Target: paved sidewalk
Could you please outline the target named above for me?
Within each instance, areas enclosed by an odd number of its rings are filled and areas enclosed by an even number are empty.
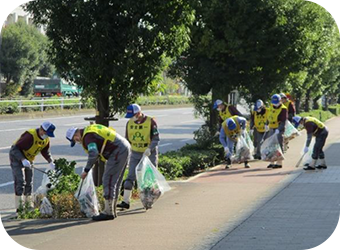
[[[251,169],[244,169],[242,165],[235,165],[229,171],[220,166],[186,182],[172,182],[172,190],[159,199],[152,210],[145,212],[138,201],[130,210],[121,212],[116,220],[96,223],[88,219],[78,220],[32,220],[4,221],[5,229],[14,240],[25,247],[44,250],[93,249],[146,249],[150,250],[167,249],[192,250],[221,249],[278,249],[301,250],[317,246],[327,239],[332,233],[338,221],[340,198],[338,194],[340,189],[340,169],[337,165],[337,155],[340,151],[340,132],[337,128],[340,123],[340,118],[335,118],[326,124],[331,130],[326,153],[330,169],[308,173],[295,167],[307,135],[294,139],[287,154],[283,169],[266,169],[267,163],[259,161],[251,163]]]

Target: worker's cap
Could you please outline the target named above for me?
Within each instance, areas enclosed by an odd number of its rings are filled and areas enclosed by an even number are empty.
[[[66,139],[68,139],[71,143],[70,147],[71,146],[72,148],[75,144],[75,141],[73,139],[74,135],[76,132],[78,128],[72,127],[73,128],[69,128],[66,133]]]
[[[228,129],[231,130],[237,129],[236,128],[236,124],[234,120],[232,118],[228,118],[226,121]]]
[[[286,94],[282,93],[280,93],[280,97],[282,98],[286,98],[287,100],[287,98]]]
[[[223,101],[219,99],[218,99],[214,102],[213,109],[217,109],[219,105],[223,104]]]
[[[41,125],[41,128],[46,132],[47,136],[51,137],[55,137],[54,132],[55,128],[56,129],[55,125],[50,122],[46,121],[47,122],[43,122]]]
[[[254,111],[259,111],[264,105],[263,101],[260,99],[258,100],[257,100],[254,107]]]
[[[295,116],[292,118],[292,122],[295,128],[297,128],[299,125],[302,118],[303,117],[297,116]]]
[[[139,112],[141,112],[141,107],[137,104],[132,104],[127,107],[127,112],[125,118],[132,118],[133,116]]]
[[[280,95],[278,94],[274,94],[271,98],[271,103],[274,105],[278,105],[280,103],[281,99]]]

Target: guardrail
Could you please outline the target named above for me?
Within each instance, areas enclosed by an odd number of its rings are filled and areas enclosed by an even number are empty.
[[[44,111],[45,106],[46,107],[59,107],[63,110],[65,106],[78,106],[80,110],[81,109],[82,103],[80,98],[69,98],[51,99],[44,99],[44,98],[40,100],[32,99],[34,100],[0,100],[0,103],[9,103],[14,102],[12,103],[17,103],[18,105],[19,112],[22,112],[22,108],[33,108],[40,107],[40,111]],[[57,104],[50,104],[47,102],[53,102],[51,101],[56,102],[54,101],[58,101],[61,103]],[[73,100],[78,102],[74,103],[64,103],[64,101],[73,101]],[[26,104],[30,102],[37,102],[41,104],[31,104],[33,105]]]

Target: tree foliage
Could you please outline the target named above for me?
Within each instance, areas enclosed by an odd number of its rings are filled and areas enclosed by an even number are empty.
[[[33,80],[38,74],[42,64],[46,64],[47,59],[45,50],[47,43],[47,38],[37,30],[34,26],[28,25],[22,21],[17,21],[19,22],[4,27],[2,31],[2,44],[0,52],[1,64],[1,70],[6,80],[7,85],[6,92],[8,96],[16,93],[21,86],[22,88],[22,94],[27,95],[32,93],[32,88]]]
[[[50,54],[57,69],[64,77],[73,81],[83,88],[84,92],[97,99],[97,107],[102,117],[108,115],[110,111],[114,113],[124,110],[127,104],[134,101],[142,93],[147,94],[154,79],[162,69],[164,56],[173,58],[177,56],[187,47],[189,40],[189,31],[187,27],[192,22],[194,17],[192,8],[187,0],[172,0],[164,2],[160,0],[132,1],[109,0],[105,1],[97,0],[38,0],[27,3],[26,9],[33,14],[35,23],[46,25],[46,33],[52,42]]]

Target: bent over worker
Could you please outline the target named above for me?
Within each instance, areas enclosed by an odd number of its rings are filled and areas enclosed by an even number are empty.
[[[235,115],[239,116],[243,116],[242,115],[237,109],[235,106],[229,104],[225,104],[222,100],[218,99],[214,102],[213,108],[219,112],[219,123],[220,125],[227,119]]]
[[[278,94],[274,94],[271,98],[271,107],[268,109],[268,113],[267,117],[268,125],[266,125],[266,129],[267,133],[266,137],[268,137],[274,134],[277,134],[279,143],[282,151],[283,153],[283,136],[285,129],[285,124],[288,117],[287,110],[287,108],[282,104],[280,95]],[[266,168],[282,168],[283,161],[281,160],[280,160],[276,162],[270,162],[270,165]]]
[[[118,134],[116,131],[103,125],[97,124],[87,126],[83,129],[73,128],[67,130],[66,137],[71,143],[71,148],[77,143],[82,145],[84,150],[88,155],[87,163],[83,172],[80,178],[85,179],[88,173],[99,158],[106,163],[105,170],[103,176],[103,184],[105,204],[104,210],[97,216],[91,218],[96,221],[108,220],[112,220],[117,217],[116,208],[119,192],[124,173],[130,154],[130,145],[126,139]]]
[[[224,148],[227,163],[225,168],[227,169],[231,167],[231,159],[230,159],[233,153],[234,149],[234,145],[237,141],[239,136],[244,136],[245,131],[246,127],[246,119],[242,117],[238,116],[235,115],[227,119],[222,123],[222,127],[220,131],[220,134],[219,139]],[[244,168],[249,168],[250,166],[246,160],[244,163]]]
[[[260,99],[256,101],[254,108],[254,110],[251,115],[250,126],[250,131],[254,136],[254,144],[256,148],[256,150],[254,158],[257,159],[261,159],[261,142],[265,133],[265,127],[267,119],[267,109],[264,105],[263,101]]]
[[[322,169],[326,169],[327,167],[325,159],[325,155],[323,151],[324,146],[329,133],[327,128],[324,123],[313,117],[306,117],[295,116],[293,119],[293,125],[297,128],[301,125],[306,129],[307,133],[307,138],[304,150],[305,155],[308,151],[313,135],[315,138],[315,142],[312,155],[312,161],[309,165],[304,168],[304,170],[315,170],[315,168]],[[320,165],[316,166],[317,159],[320,159]]]
[[[159,137],[159,133],[156,121],[152,118],[142,113],[141,108],[138,104],[132,104],[127,107],[127,111],[126,118],[130,118],[126,126],[126,137],[131,144],[132,151],[129,164],[129,172],[127,177],[124,183],[124,190],[123,201],[119,204],[117,206],[124,209],[130,209],[130,198],[134,183],[136,180],[136,167],[144,155],[149,157],[152,163],[156,168],[158,165],[158,147],[160,139]]]
[[[50,151],[50,141],[49,137],[54,137],[55,125],[49,122],[43,122],[39,128],[30,129],[23,133],[17,141],[12,146],[9,153],[11,167],[14,180],[15,196],[15,208],[18,210],[25,202],[29,204],[29,208],[33,208],[33,201],[32,197],[33,185],[33,171],[32,169],[35,158],[39,153],[43,156],[50,165],[51,170],[55,168]]]

